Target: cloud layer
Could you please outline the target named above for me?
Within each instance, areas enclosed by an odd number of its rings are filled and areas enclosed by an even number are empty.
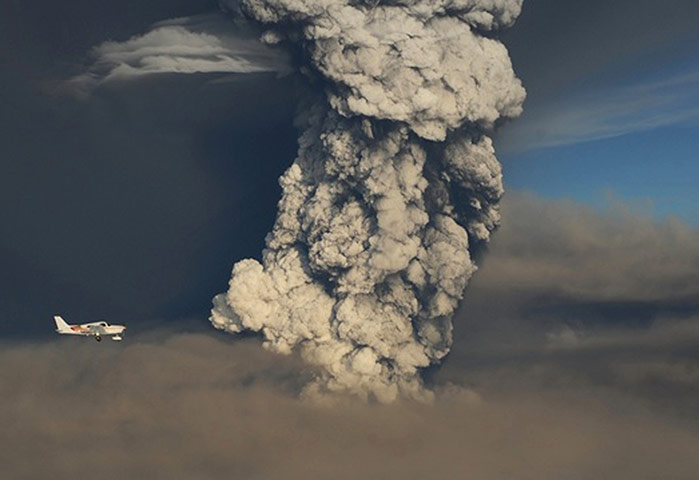
[[[696,378],[699,362],[696,352],[699,348],[699,232],[674,219],[655,222],[618,204],[604,215],[567,201],[544,201],[531,195],[516,194],[508,197],[503,210],[504,222],[485,259],[480,275],[476,277],[455,320],[456,349],[437,377],[442,381],[465,377],[482,386],[519,385],[523,388],[575,388],[630,396],[649,405],[664,406],[687,419],[699,420],[693,406],[699,401]]]
[[[590,208],[566,200],[544,201],[531,194],[515,194],[506,200],[504,216],[506,220],[492,248],[493,257],[485,256],[488,267],[481,282],[534,295],[549,294],[554,290],[557,296],[574,298],[583,301],[664,302],[668,304],[695,303],[699,297],[699,285],[696,281],[699,268],[699,235],[695,229],[672,217],[656,222],[620,203],[611,203],[607,215],[601,215]]]
[[[336,398],[323,405],[299,399],[299,393],[308,380],[318,373],[296,356],[278,356],[260,349],[257,340],[217,338],[208,334],[136,333],[121,344],[99,344],[88,339],[58,338],[50,343],[5,345],[0,352],[0,425],[0,462],[7,478],[76,478],[88,471],[101,478],[247,478],[251,479],[356,478],[414,479],[467,476],[486,479],[579,480],[695,479],[699,473],[699,418],[696,414],[699,379],[699,298],[689,273],[697,258],[697,232],[674,222],[656,223],[625,211],[601,215],[570,203],[555,204],[528,196],[509,195],[503,213],[507,218],[456,319],[457,346],[431,381],[437,395],[433,406],[402,401],[388,406]],[[641,271],[652,280],[654,291],[639,289],[635,275]],[[637,300],[645,300],[646,321],[638,322]],[[676,262],[686,262],[687,268],[664,268]],[[514,278],[504,282],[503,271]]]
[[[101,478],[246,478],[250,479],[355,478],[360,477],[394,479],[473,476],[494,479],[591,479],[612,475],[618,480],[667,477],[690,480],[699,470],[695,453],[699,445],[698,435],[654,415],[615,409],[598,398],[584,397],[575,392],[522,392],[482,397],[470,391],[455,389],[440,392],[433,406],[406,404],[388,406],[339,403],[329,406],[307,404],[293,396],[296,383],[292,364],[243,341],[235,345],[199,335],[178,335],[162,339],[128,344],[118,351],[89,341],[76,346],[73,342],[6,348],[0,353],[3,405],[1,413],[0,456],[6,478],[53,478],[59,480],[79,477],[87,471]]]

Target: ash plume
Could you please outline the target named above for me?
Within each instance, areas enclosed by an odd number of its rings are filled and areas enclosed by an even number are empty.
[[[519,115],[526,92],[514,73],[506,48],[495,38],[496,31],[513,23],[521,9],[522,0],[226,0],[223,8],[264,25],[263,42],[287,44],[302,53],[307,74],[324,85],[324,95],[299,113],[299,155],[279,180],[283,191],[276,222],[267,237],[261,262],[247,258],[234,265],[228,292],[216,296],[210,320],[215,327],[231,333],[254,331],[263,334],[266,348],[285,354],[297,349],[305,360],[321,367],[321,375],[305,389],[308,395],[344,392],[389,403],[400,396],[428,400],[431,394],[423,385],[418,371],[445,358],[452,344],[451,317],[476,267],[469,252],[480,242],[487,241],[499,222],[498,203],[503,193],[501,170],[489,134],[498,120]]]

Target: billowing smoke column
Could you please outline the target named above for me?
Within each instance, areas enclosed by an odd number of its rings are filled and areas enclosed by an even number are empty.
[[[441,360],[452,346],[452,315],[475,268],[468,249],[487,239],[499,221],[498,202],[503,193],[501,170],[488,133],[499,118],[518,116],[526,93],[514,73],[505,47],[493,38],[495,29],[511,25],[520,12],[521,0],[241,0],[224,5],[269,27],[262,39],[270,43],[291,42],[301,48],[309,62],[307,69],[324,80],[326,96],[301,113],[298,157],[280,179],[283,192],[275,225],[268,235],[261,262],[249,259],[235,263],[228,291],[215,297],[211,320],[215,327],[233,333],[246,331],[262,332],[266,348],[286,354],[296,348],[307,361],[321,367],[322,376],[307,388],[307,393],[348,392],[389,402],[401,395],[413,398],[430,398],[419,377],[419,370]]]

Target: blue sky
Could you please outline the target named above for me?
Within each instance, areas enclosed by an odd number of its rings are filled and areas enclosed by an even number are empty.
[[[511,189],[531,190],[549,198],[566,197],[600,207],[608,206],[610,197],[618,199],[657,218],[673,215],[699,227],[699,190],[696,186],[699,170],[699,50],[694,44],[681,49],[672,44],[666,50],[645,55],[641,52],[599,70],[591,72],[550,97],[538,98],[526,106],[523,117],[506,126],[500,136],[498,145],[504,165],[506,184]]]

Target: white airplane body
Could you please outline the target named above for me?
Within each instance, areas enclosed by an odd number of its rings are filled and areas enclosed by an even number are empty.
[[[102,336],[111,336],[112,340],[117,341],[122,341],[122,334],[126,328],[124,325],[109,325],[106,321],[101,321],[84,324],[74,325],[70,325],[65,322],[61,316],[55,315],[54,319],[56,326],[56,332],[60,334],[88,336],[94,336],[96,341],[101,341]]]

